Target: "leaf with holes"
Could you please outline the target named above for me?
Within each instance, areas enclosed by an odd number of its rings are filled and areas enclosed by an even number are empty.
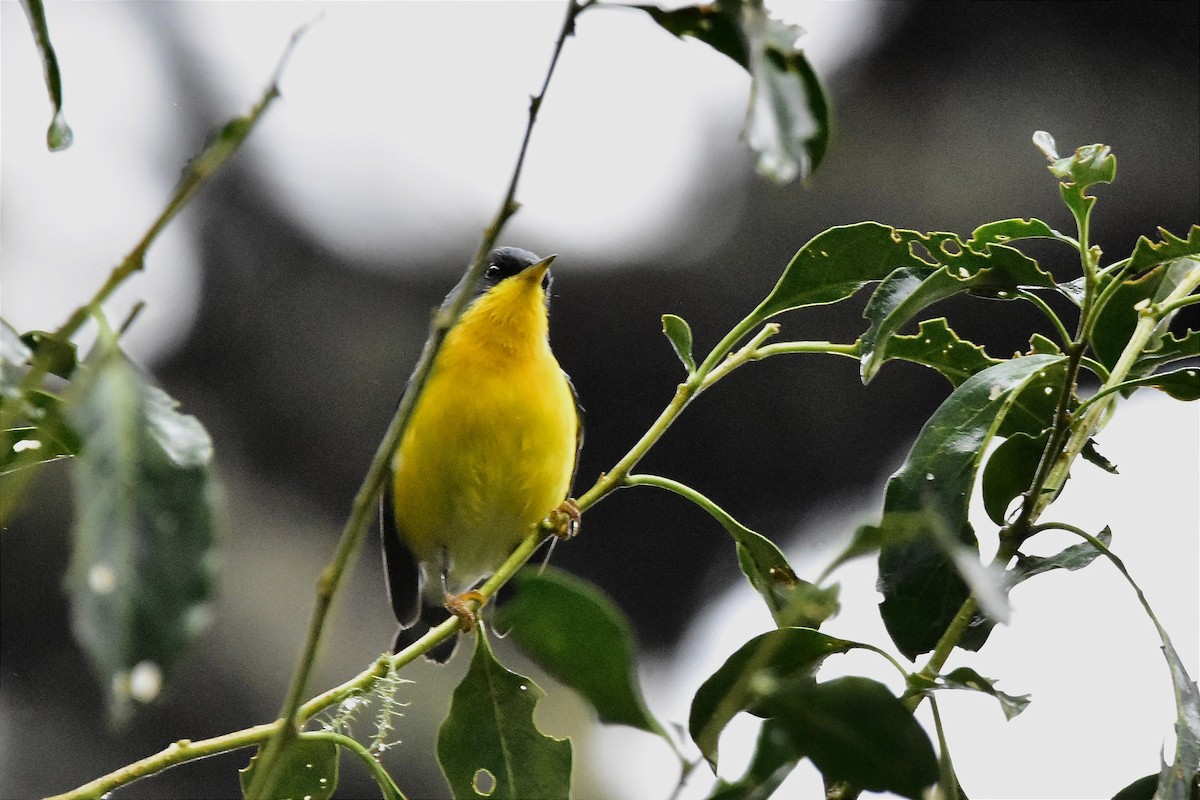
[[[308,800],[331,800],[338,785],[339,750],[336,744],[327,740],[302,737],[289,743],[281,754],[274,775],[279,777],[271,791],[272,796],[283,798],[304,798]],[[257,764],[258,752],[247,766],[239,771],[239,779],[243,794],[247,791],[254,777]]]
[[[594,586],[559,570],[544,568],[541,572],[521,571],[514,582],[518,593],[497,610],[496,627],[510,631],[510,636],[535,662],[563,684],[574,689],[590,702],[602,722],[627,725],[666,737],[664,730],[647,709],[636,674],[636,657],[633,634],[627,619],[611,600]]]
[[[945,317],[922,320],[916,333],[912,335],[893,334],[887,338],[876,352],[880,363],[895,359],[905,360],[932,368],[948,380],[955,388],[972,375],[1000,362],[987,354],[983,347],[961,338],[949,326]]]
[[[528,678],[505,669],[494,657],[484,627],[477,628],[475,651],[468,672],[453,693],[449,713],[438,731],[437,759],[456,799],[488,796],[496,800],[555,799],[569,797],[572,760],[571,741],[545,736],[533,722],[534,708],[544,692]]]
[[[1075,245],[1072,240],[1055,230],[1042,220],[1034,218],[1025,219],[1015,218],[988,223],[977,228],[972,234],[971,239],[966,242],[967,246],[976,251],[983,251],[989,244],[1006,244],[1013,241],[1035,238],[1048,238]]]

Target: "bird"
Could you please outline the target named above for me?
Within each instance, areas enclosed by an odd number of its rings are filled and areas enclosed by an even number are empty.
[[[513,551],[548,516],[559,521],[562,538],[575,534],[580,514],[568,495],[575,478],[583,436],[582,413],[575,389],[550,348],[548,327],[552,256],[543,258],[517,247],[500,247],[490,252],[483,272],[471,289],[471,300],[442,342],[390,465],[392,471],[382,494],[380,531],[390,605],[400,627],[391,652],[398,652],[454,613],[460,619],[460,631],[469,631],[475,621],[470,600],[485,600],[474,588],[497,570]],[[453,654],[458,634],[424,653],[432,661],[445,662]],[[442,305],[444,309],[467,279],[466,275]]]

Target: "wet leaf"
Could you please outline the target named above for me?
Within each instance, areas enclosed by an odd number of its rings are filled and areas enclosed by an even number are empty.
[[[484,629],[479,627],[475,650],[468,672],[453,693],[450,710],[438,733],[437,759],[456,799],[490,797],[496,800],[555,799],[569,797],[572,760],[571,741],[545,736],[532,721],[536,703],[543,695],[542,690],[528,678],[507,670],[495,660]]]
[[[666,314],[662,316],[663,331],[669,340],[675,352],[689,374],[695,371],[696,365],[693,355],[693,348],[692,333],[690,327],[686,321],[680,317],[670,314]]]
[[[905,706],[882,684],[867,678],[848,676],[821,683],[797,681],[787,683],[761,701],[763,711],[775,718],[790,735],[797,751],[805,753],[819,769],[827,783],[845,781],[868,791],[893,792],[907,798],[920,798],[939,778],[938,760],[926,733]]]
[[[115,722],[125,721],[135,703],[151,702],[192,638],[206,626],[212,590],[212,554],[215,526],[210,469],[212,442],[196,418],[177,413],[175,401],[145,380],[111,339],[103,339],[71,399],[68,417],[82,444],[74,467],[75,542],[67,581],[71,596],[73,630],[104,686],[111,687],[110,712]]]
[[[659,735],[666,736],[661,726],[648,711],[637,679],[634,637],[627,619],[617,606],[593,585],[558,570],[546,567],[542,572],[522,571],[514,581],[518,593],[497,611],[496,626],[505,631],[540,666],[559,681],[579,692],[595,709],[601,722],[627,725]]]
[[[289,744],[279,757],[279,768],[274,774],[280,776],[273,788],[273,797],[310,800],[328,800],[333,797],[338,781],[339,751],[336,744],[327,740],[302,737]],[[242,792],[246,793],[255,774],[258,753],[247,766],[238,772]]]
[[[977,552],[977,542],[967,514],[973,483],[984,452],[1022,391],[1032,386],[1051,386],[1062,377],[1064,358],[1038,355],[1018,358],[990,367],[967,380],[939,407],[920,432],[902,467],[889,479],[878,536],[884,544],[880,552],[878,590],[885,596],[879,610],[891,637],[903,654],[911,659],[932,648],[969,594],[968,584],[955,562],[965,563],[958,547]],[[991,625],[980,617],[962,639],[959,646],[977,650],[987,638]]]
[[[718,758],[718,744],[721,733],[736,714],[745,711],[762,715],[757,705],[762,696],[771,692],[781,683],[812,679],[823,660],[834,653],[843,653],[862,645],[857,643],[832,637],[812,629],[799,627],[778,629],[754,637],[729,657],[721,667],[702,684],[694,697],[689,718],[689,732],[704,756],[715,769]]]
[[[42,59],[45,81],[53,108],[53,117],[47,132],[47,146],[52,151],[62,150],[70,146],[73,140],[73,134],[63,115],[63,100],[61,74],[56,53],[50,39],[48,26],[42,0],[22,0],[36,44]]]

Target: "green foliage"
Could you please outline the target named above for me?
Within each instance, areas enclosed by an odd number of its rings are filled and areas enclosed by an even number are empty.
[[[776,718],[789,736],[795,752],[807,755],[821,772],[828,784],[844,780],[869,791],[889,791],[908,798],[921,798],[929,787],[937,781],[939,772],[936,756],[926,733],[904,705],[881,683],[863,677],[848,676],[825,682],[787,681],[761,700],[761,711]]]
[[[937,689],[951,689],[977,691],[993,696],[998,702],[1007,720],[1013,719],[1026,709],[1030,702],[1030,695],[1013,695],[1002,692],[995,688],[993,680],[984,677],[969,667],[960,667],[933,680],[920,674],[909,676],[909,695],[926,694]]]
[[[690,375],[695,372],[696,365],[692,350],[693,350],[692,332],[687,322],[679,316],[665,313],[662,317],[663,330],[684,367]]]
[[[284,798],[304,798],[308,800],[328,800],[334,796],[338,783],[339,755],[337,744],[327,740],[302,737],[291,743],[284,753],[280,773],[284,777],[275,784],[276,797]],[[239,771],[239,780],[243,792],[247,792],[258,768],[257,754],[245,768]]]
[[[214,538],[210,466],[213,444],[196,418],[177,413],[175,400],[148,383],[124,355],[109,333],[101,339],[73,393],[69,409],[70,423],[84,444],[75,462],[75,547],[68,575],[74,631],[104,686],[111,686],[110,709],[115,720],[125,721],[134,701],[147,702],[157,696],[162,681],[209,618],[208,605],[212,593],[211,554]]]
[[[510,631],[511,638],[540,666],[559,681],[579,692],[595,709],[601,722],[626,725],[665,737],[661,726],[648,711],[637,680],[634,638],[628,622],[619,609],[596,587],[561,571],[548,568],[540,572],[523,571],[514,580],[518,593],[498,611],[495,624],[501,629]]]
[[[761,0],[720,0],[710,3],[667,10],[647,5],[633,6],[649,14],[654,21],[675,36],[695,38],[733,60],[750,74],[752,82],[750,103],[743,136],[757,155],[758,172],[777,183],[787,183],[798,177],[805,179],[821,164],[831,139],[831,111],[828,96],[803,51],[795,46],[804,30],[769,17]]]
[[[73,143],[73,133],[62,112],[63,100],[61,75],[55,50],[50,40],[49,29],[42,0],[22,0],[43,64],[46,85],[54,111],[53,117],[47,132],[47,146],[52,151],[64,150]]]
[[[545,693],[529,679],[507,670],[496,661],[484,630],[480,627],[469,671],[454,692],[449,714],[439,730],[437,750],[438,759],[455,798],[493,797],[497,800],[522,800],[526,798],[564,798],[569,795],[572,754],[571,742],[544,735],[533,722],[535,704]]]

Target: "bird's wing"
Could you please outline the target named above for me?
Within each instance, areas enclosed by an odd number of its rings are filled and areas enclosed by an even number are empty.
[[[580,402],[578,394],[568,374],[563,370],[563,375],[570,390],[574,402],[577,418],[577,429],[575,453],[570,482],[568,486],[568,493],[573,490],[579,466],[579,461],[584,439],[584,424],[585,412]]]
[[[420,569],[416,558],[400,537],[395,515],[392,483],[390,476],[380,498],[380,531],[384,564],[389,600],[395,617],[403,629],[416,624],[420,611]]]

